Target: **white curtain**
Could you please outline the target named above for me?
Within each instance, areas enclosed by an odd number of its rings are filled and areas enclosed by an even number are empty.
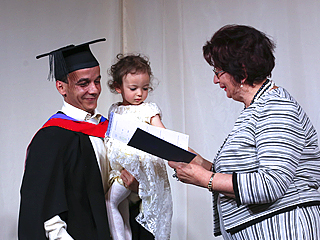
[[[0,76],[2,85],[0,95],[2,106],[1,116],[0,199],[0,239],[17,239],[17,220],[19,205],[19,191],[23,170],[25,150],[33,135],[49,116],[61,107],[62,100],[56,90],[53,82],[46,81],[48,70],[48,59],[35,60],[35,56],[71,43],[77,44],[106,36],[108,43],[99,43],[92,46],[92,50],[102,64],[103,90],[99,103],[99,111],[106,115],[110,104],[119,100],[119,96],[112,95],[105,84],[108,78],[107,70],[114,61],[116,54],[120,52],[138,52],[149,56],[154,75],[159,84],[148,99],[157,103],[163,111],[163,122],[167,128],[190,134],[190,146],[208,160],[212,160],[217,150],[232,127],[243,105],[226,98],[225,93],[217,86],[213,84],[213,73],[202,57],[202,47],[215,31],[226,24],[243,24],[250,25],[266,33],[276,42],[276,64],[272,78],[277,84],[286,88],[298,101],[310,117],[319,133],[320,129],[319,91],[320,87],[319,74],[320,38],[319,23],[320,2],[316,0],[272,0],[268,1],[258,0],[169,0],[134,0],[44,1],[2,0],[0,6],[0,27],[1,41]],[[174,205],[172,240],[217,239],[212,234],[212,203],[211,194],[205,189],[185,185],[171,178],[172,170],[168,168],[172,190]]]

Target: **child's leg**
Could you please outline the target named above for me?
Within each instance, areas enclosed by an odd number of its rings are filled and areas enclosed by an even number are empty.
[[[121,213],[123,220],[124,224],[124,228],[125,234],[126,239],[132,239],[132,234],[130,224],[129,206],[129,201],[127,197],[125,200],[120,203],[118,208],[120,213]]]
[[[131,240],[131,231],[129,221],[129,203],[127,198],[131,191],[126,188],[122,185],[115,181],[114,181],[107,194],[106,204],[109,224],[111,234],[114,240]]]

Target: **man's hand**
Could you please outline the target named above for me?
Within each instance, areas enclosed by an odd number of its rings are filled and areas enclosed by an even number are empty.
[[[136,193],[138,193],[138,189],[139,185],[138,181],[125,169],[123,169],[120,176],[124,183],[125,187],[126,187],[130,190]]]

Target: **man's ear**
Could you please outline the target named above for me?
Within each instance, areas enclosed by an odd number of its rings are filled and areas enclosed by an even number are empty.
[[[61,81],[57,80],[56,83],[56,87],[59,93],[64,97],[66,97],[66,86],[67,84]]]

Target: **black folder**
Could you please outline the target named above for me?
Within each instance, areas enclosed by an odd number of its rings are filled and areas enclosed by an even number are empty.
[[[151,134],[137,127],[137,129],[129,141],[128,145],[138,149],[159,157],[169,161],[184,162],[188,163],[197,155],[170,143]]]

